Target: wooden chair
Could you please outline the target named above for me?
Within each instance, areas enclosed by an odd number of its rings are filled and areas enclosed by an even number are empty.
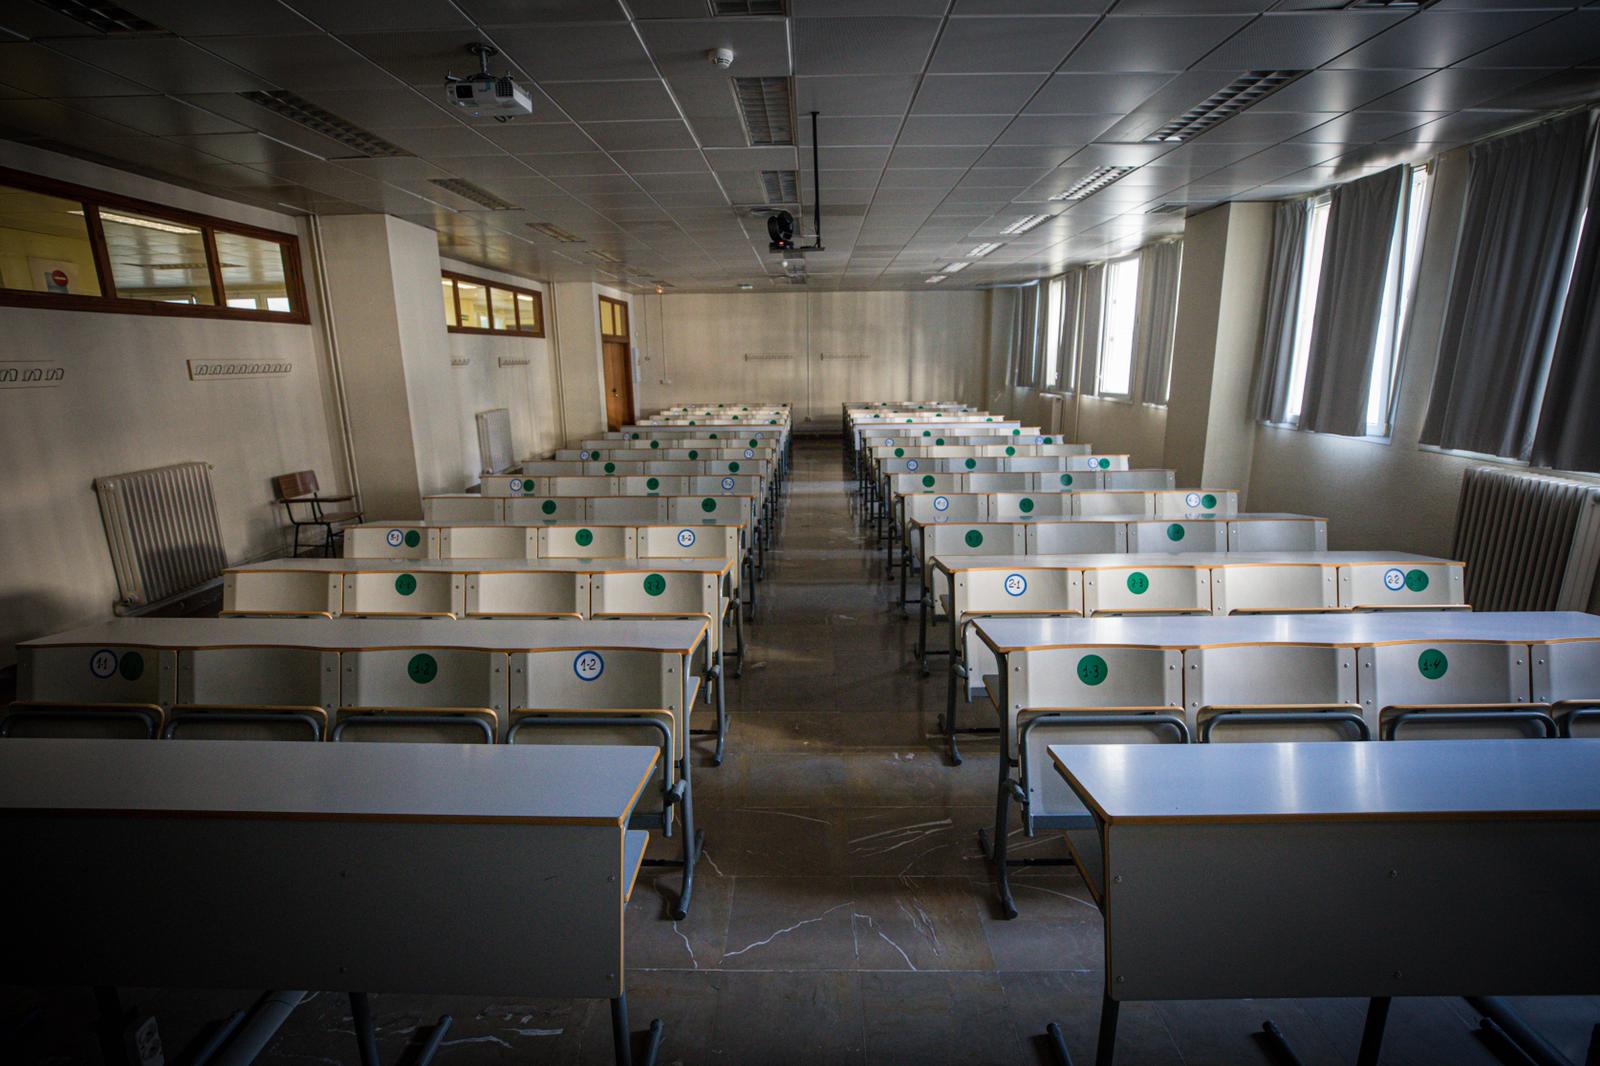
[[[294,531],[293,555],[298,556],[302,529],[321,527],[324,531],[324,554],[332,557],[334,544],[345,526],[362,522],[363,513],[358,509],[329,512],[322,509],[326,504],[352,504],[356,498],[352,495],[328,496],[320,495],[317,477],[313,470],[305,470],[273,477],[273,484],[277,502],[283,506]]]

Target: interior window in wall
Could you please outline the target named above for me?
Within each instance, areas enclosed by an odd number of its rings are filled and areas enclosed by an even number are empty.
[[[1126,399],[1131,398],[1132,376],[1132,358],[1139,271],[1138,257],[1130,257],[1107,264],[1101,316],[1098,386],[1098,395]]]
[[[11,171],[0,169],[0,304],[70,310],[307,321],[296,237]]]
[[[537,291],[453,273],[444,273],[442,277],[442,307],[447,328],[451,332],[484,333],[516,333],[543,338],[542,297]]]

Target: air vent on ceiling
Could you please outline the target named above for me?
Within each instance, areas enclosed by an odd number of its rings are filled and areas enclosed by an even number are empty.
[[[602,250],[590,250],[585,254],[602,261],[611,264],[622,264],[625,260],[613,254]]]
[[[710,0],[710,9],[713,16],[783,16],[787,14],[785,0]]]
[[[1192,205],[1186,202],[1165,202],[1146,209],[1145,214],[1160,214],[1181,215],[1186,213]]]
[[[1438,0],[1350,0],[1344,7],[1350,10],[1421,10],[1434,5]]]
[[[768,204],[788,204],[797,203],[799,197],[797,172],[793,170],[762,170],[760,176],[766,200]]]
[[[96,2],[92,0],[39,0],[43,5],[53,11],[102,33],[119,35],[167,33],[171,32],[115,4]]]
[[[1134,171],[1137,167],[1127,166],[1102,166],[1092,171],[1082,179],[1062,193],[1049,197],[1051,201],[1080,201],[1098,192]]]
[[[526,223],[529,227],[554,240],[563,243],[583,243],[583,239],[551,223],[545,222]]]
[[[432,184],[462,198],[494,211],[516,210],[517,206],[470,182],[457,178],[433,178],[427,180]]]
[[[788,146],[794,144],[793,97],[789,78],[784,77],[734,77],[732,82],[749,142],[753,146]]]
[[[241,97],[329,138],[367,157],[391,157],[410,156],[409,152],[369,131],[323,109],[294,93],[284,90],[269,91],[251,91],[239,93]]]
[[[1210,129],[1260,101],[1304,74],[1304,70],[1256,70],[1247,72],[1181,115],[1177,116],[1145,139],[1149,142],[1177,143],[1186,141]]]

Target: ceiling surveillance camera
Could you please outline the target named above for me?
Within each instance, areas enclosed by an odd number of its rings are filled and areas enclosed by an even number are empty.
[[[732,49],[723,47],[708,51],[707,58],[720,69],[728,69],[732,65],[735,53]]]

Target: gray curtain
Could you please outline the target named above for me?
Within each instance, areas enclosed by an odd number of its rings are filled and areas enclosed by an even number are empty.
[[[1474,146],[1469,150],[1467,188],[1433,383],[1421,443],[1514,458],[1529,458],[1547,373],[1565,273],[1576,240],[1593,129],[1593,113],[1582,112]],[[1554,415],[1546,442],[1558,439]]]
[[[1359,437],[1366,434],[1366,405],[1392,241],[1407,169],[1402,166],[1334,188],[1331,198],[1299,427],[1314,431]]]
[[[1300,297],[1309,205],[1305,199],[1276,204],[1266,315],[1253,386],[1252,410],[1257,419],[1270,422],[1286,421],[1293,343],[1297,308]]]
[[[1019,387],[1031,387],[1036,385],[1038,341],[1039,336],[1038,321],[1040,304],[1038,283],[1021,287],[1017,307],[1018,320],[1015,384]]]
[[[1106,266],[1103,262],[1085,268],[1084,274],[1082,326],[1080,337],[1080,355],[1077,368],[1078,391],[1084,396],[1098,396],[1098,374],[1101,322],[1104,294]]]
[[[1146,404],[1163,405],[1167,403],[1183,247],[1181,240],[1158,243],[1141,249],[1132,356],[1138,383],[1137,399]]]
[[[1600,472],[1600,333],[1600,176],[1595,155],[1591,152],[1589,172],[1590,185],[1587,212],[1543,395],[1543,402],[1529,459],[1534,465],[1561,469]]]
[[[1078,319],[1082,297],[1083,269],[1068,270],[1062,277],[1061,319],[1059,323],[1057,381],[1048,384],[1061,391],[1069,391],[1076,387],[1075,372],[1078,353]]]

